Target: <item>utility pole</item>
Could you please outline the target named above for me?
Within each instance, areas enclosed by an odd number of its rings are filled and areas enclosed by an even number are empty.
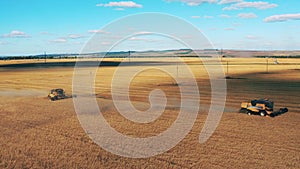
[[[267,61],[266,70],[267,74],[269,71],[269,63],[268,58],[267,56]]]
[[[224,51],[223,53],[223,48],[221,48],[221,56],[223,59],[223,55]]]
[[[178,80],[179,74],[179,66],[177,61],[177,72],[176,77]]]
[[[221,58],[221,63],[223,60],[223,49],[222,47],[219,53],[219,57]]]
[[[44,60],[45,64],[47,60],[47,56],[45,51],[44,53]]]
[[[229,62],[227,60],[227,77],[229,73]]]
[[[129,62],[131,62],[130,57],[131,59],[131,51],[129,49],[128,54]]]

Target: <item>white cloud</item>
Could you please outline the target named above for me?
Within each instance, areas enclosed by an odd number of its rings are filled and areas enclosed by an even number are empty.
[[[232,25],[236,27],[243,25],[240,23],[233,23]]]
[[[84,44],[81,42],[73,42],[73,44],[78,45]]]
[[[273,46],[274,44],[275,43],[268,41],[270,42],[266,42],[265,41],[264,46]]]
[[[181,1],[179,2],[185,3],[190,6],[197,6],[202,4],[203,3],[216,3],[219,1],[217,0],[165,0],[168,2]]]
[[[5,45],[9,43],[6,42],[1,42],[0,40],[0,45]]]
[[[221,4],[227,4],[239,2],[242,2],[242,0],[222,0],[218,3]]]
[[[120,11],[124,11],[126,9],[122,8],[115,8],[114,10]]]
[[[238,8],[236,7],[231,6],[227,7],[225,7],[221,10],[238,10]]]
[[[110,2],[106,4],[98,4],[95,6],[108,7],[112,7],[127,8],[140,8],[144,7],[140,4],[138,4],[132,1],[121,1],[119,2]]]
[[[275,15],[268,17],[264,19],[264,22],[282,22],[290,20],[300,20],[300,13],[296,13],[298,14],[289,14]]]
[[[153,32],[145,31],[141,31],[139,32],[135,32],[136,35],[150,35],[155,34]]]
[[[243,2],[239,2],[231,5],[227,7],[224,7],[223,10],[237,10],[245,8],[254,8],[262,10],[267,9],[274,8],[278,6],[277,4],[272,4],[268,2],[259,1],[251,2],[241,1]]]
[[[227,27],[229,28],[224,28],[224,30],[231,31],[232,31],[236,29],[232,27]]]
[[[113,43],[109,42],[101,42],[101,45],[111,45]]]
[[[253,18],[257,18],[257,15],[253,13],[242,13],[238,14],[239,19],[240,18],[244,18],[248,19]]]
[[[132,37],[130,38],[129,39],[129,40],[134,41],[138,41],[143,40],[143,41],[147,39],[145,38],[140,38],[136,37]]]
[[[245,38],[247,39],[254,40],[260,39],[260,37],[251,35],[247,35]]]
[[[103,30],[90,30],[87,32],[91,33],[104,34],[108,34],[110,33]]]
[[[66,39],[62,38],[57,38],[59,39],[52,40],[49,42],[56,43],[66,43],[68,41]]]
[[[66,39],[64,38],[69,39],[79,39],[85,37],[79,34],[70,34],[66,37],[61,39]]]
[[[51,35],[49,32],[45,31],[41,32],[40,33],[40,34],[45,35]]]
[[[219,14],[219,17],[224,18],[231,18],[231,16],[225,14],[221,14],[220,16]]]
[[[130,41],[138,41],[151,42],[156,42],[156,40],[148,38],[134,37],[129,38]]]
[[[207,16],[207,15],[203,17],[206,19],[211,19],[215,17],[213,16]]]
[[[196,19],[200,18],[200,16],[191,16],[191,18]]]
[[[24,32],[16,30],[11,31],[9,34],[5,34],[0,37],[4,38],[29,38],[30,36]]]

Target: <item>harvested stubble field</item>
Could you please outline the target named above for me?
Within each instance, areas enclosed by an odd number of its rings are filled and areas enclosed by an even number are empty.
[[[184,58],[186,62],[194,73],[199,87],[201,102],[204,108],[200,109],[197,119],[191,131],[177,146],[162,154],[147,159],[134,159],[122,157],[107,152],[94,143],[85,133],[77,118],[72,99],[67,99],[54,102],[49,101],[46,96],[51,88],[63,88],[71,95],[74,65],[72,60],[64,60],[59,63],[54,60],[46,64],[36,61],[31,61],[32,64],[25,64],[29,61],[20,61],[16,63],[12,61],[1,61],[0,66],[0,158],[0,168],[296,168],[300,168],[300,79],[300,59],[278,59],[280,65],[274,65],[271,61],[266,74],[266,59],[251,59],[223,58],[224,72],[228,71],[225,63],[229,62],[228,73],[231,78],[227,80],[227,98],[225,111],[218,127],[210,139],[205,144],[199,144],[198,139],[207,115],[210,98],[210,83],[206,70],[199,60],[192,58]],[[144,137],[155,136],[168,128],[175,120],[178,114],[178,109],[177,105],[180,101],[179,89],[174,80],[166,74],[156,69],[151,69],[144,71],[134,78],[130,87],[130,97],[134,105],[139,109],[144,110],[149,107],[148,95],[154,89],[161,89],[165,92],[168,99],[168,105],[163,115],[153,123],[145,124],[136,124],[122,117],[115,108],[112,101],[110,91],[112,78],[116,67],[116,63],[121,59],[107,59],[107,64],[99,68],[96,76],[95,89],[96,97],[105,118],[117,131],[133,137]],[[273,118],[246,115],[238,113],[240,102],[255,98],[270,98],[275,101],[275,108],[288,107],[290,112]],[[142,59],[134,59],[129,65],[119,68],[125,71],[129,67],[133,66],[141,68],[155,67],[155,62],[149,65]],[[165,61],[165,66],[173,67],[176,72],[176,64]],[[179,67],[177,76],[184,76]]]

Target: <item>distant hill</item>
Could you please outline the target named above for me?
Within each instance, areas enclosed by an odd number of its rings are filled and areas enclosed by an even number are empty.
[[[109,53],[101,52],[97,53],[79,54],[47,54],[24,56],[4,56],[0,57],[0,60],[8,60],[31,59],[56,59],[86,57],[92,58],[103,57],[112,58],[116,58],[137,57],[143,58],[144,57],[202,57],[242,57],[240,58],[257,57],[262,58],[262,57],[285,58],[300,58],[300,50],[290,51],[282,51],[278,50],[270,51],[266,51],[244,50],[230,50],[208,49],[201,50],[181,49],[176,50],[172,50],[152,51],[133,51],[107,52]]]

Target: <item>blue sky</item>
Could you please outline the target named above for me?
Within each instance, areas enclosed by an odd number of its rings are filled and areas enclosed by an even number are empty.
[[[0,56],[11,55],[25,55],[46,53],[76,53],[80,51],[84,45],[94,33],[101,33],[101,28],[121,17],[134,14],[146,12],[160,12],[177,16],[195,25],[212,43],[217,48],[229,49],[258,50],[300,50],[300,0],[151,0],[134,0],[130,1],[122,0],[0,0]],[[137,42],[135,48],[126,50],[147,50],[152,49],[163,50],[157,45],[152,47],[148,45],[140,45]],[[167,48],[177,48],[177,45],[171,45]]]

